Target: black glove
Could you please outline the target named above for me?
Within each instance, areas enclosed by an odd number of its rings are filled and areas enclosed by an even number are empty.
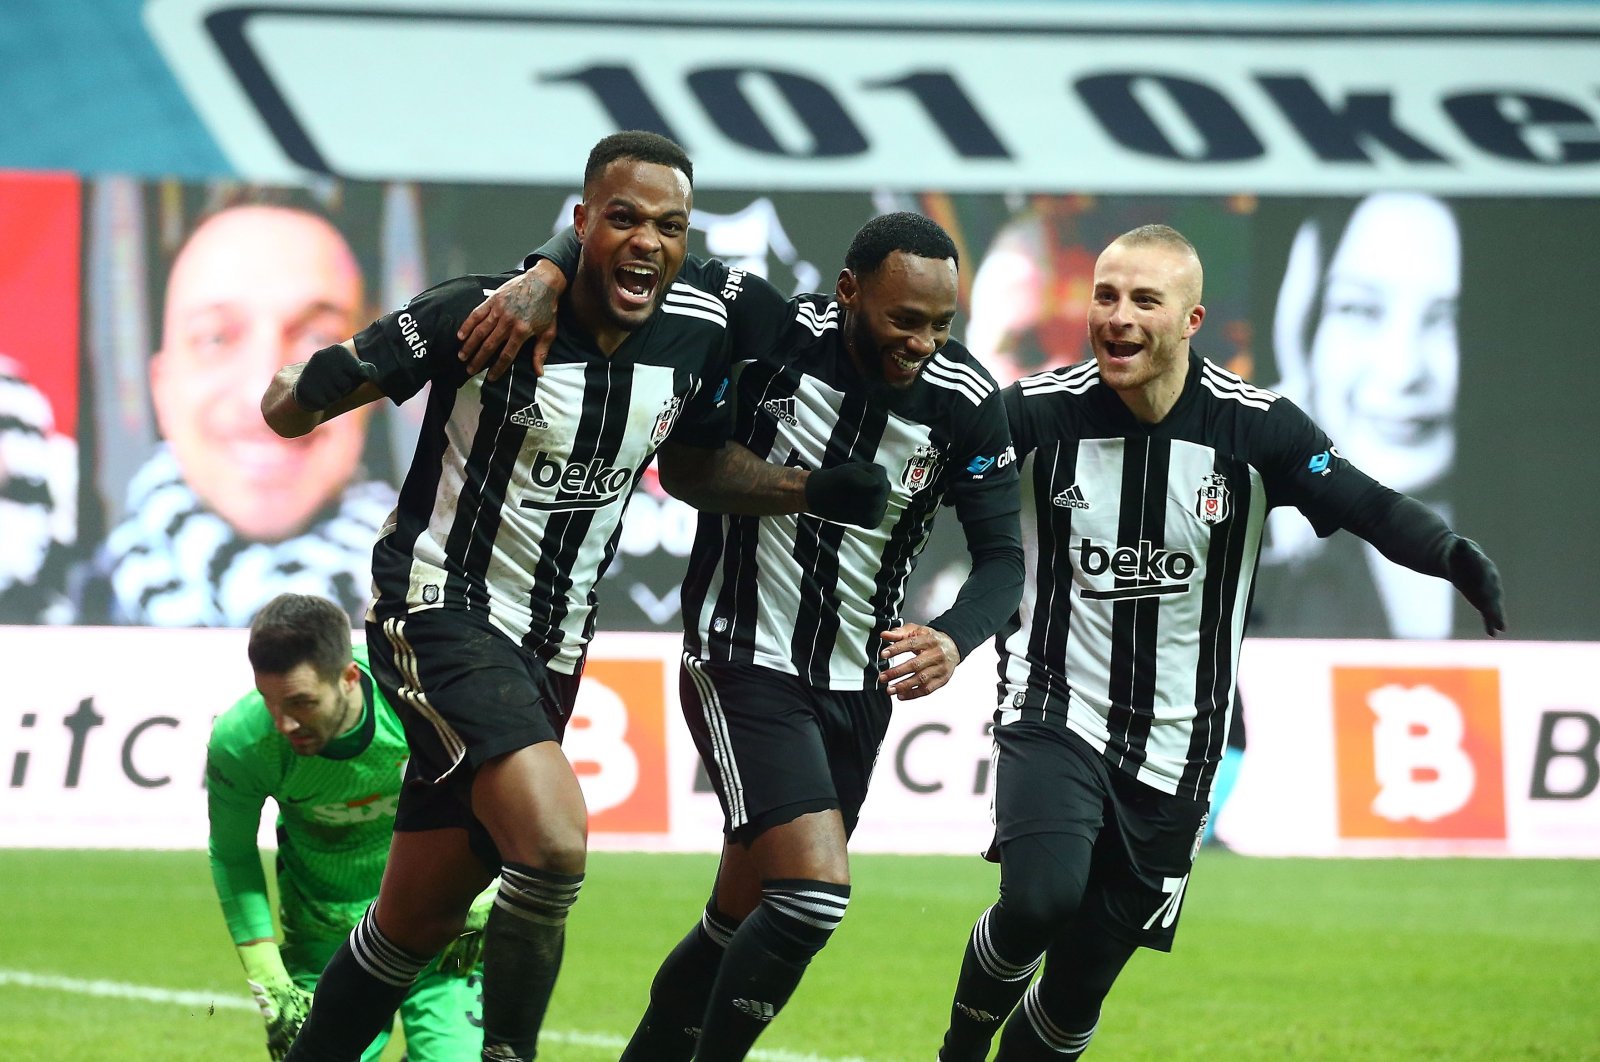
[[[1491,636],[1506,629],[1502,581],[1496,565],[1474,541],[1458,536],[1454,541],[1446,558],[1448,578],[1452,584],[1482,616],[1486,633]]]
[[[293,396],[299,407],[312,412],[321,412],[349,395],[366,382],[377,378],[377,367],[359,359],[341,343],[318,350],[312,355],[294,386]]]
[[[805,497],[809,513],[823,519],[870,528],[876,528],[884,517],[887,507],[889,487],[887,472],[880,466],[867,462],[853,462],[811,472],[805,482]]]

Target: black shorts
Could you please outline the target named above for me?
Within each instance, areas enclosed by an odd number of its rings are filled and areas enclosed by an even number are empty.
[[[752,664],[710,663],[684,653],[680,670],[680,698],[686,722],[724,810],[726,837],[746,846],[766,830],[818,810],[839,809],[848,835],[853,831],[892,712],[892,699],[884,690],[829,690],[813,688],[799,677]]]
[[[403,723],[411,753],[397,809],[395,830],[402,832],[458,827],[468,828],[475,851],[494,867],[499,861],[486,832],[470,810],[472,777],[477,767],[493,757],[547,741],[560,741],[575,704],[579,676],[556,673],[478,615],[458,611],[430,610],[367,624],[367,645],[373,676]]]
[[[1056,834],[1085,838],[1091,844],[1090,866],[1079,914],[1129,944],[1170,952],[1188,880],[1205,827],[1209,804],[1164,793],[1111,766],[1086,740],[1063,726],[1026,720],[995,727],[995,851],[1017,837]]]

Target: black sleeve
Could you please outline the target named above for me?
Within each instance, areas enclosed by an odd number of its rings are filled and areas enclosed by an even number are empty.
[[[723,302],[728,318],[722,342],[714,359],[708,360],[701,373],[701,382],[675,423],[669,437],[672,442],[704,449],[719,449],[733,434],[733,389],[731,384],[734,329],[736,325],[735,300],[739,285],[729,278],[743,271],[731,270],[721,260],[688,255],[678,276],[678,281],[702,293],[711,293]]]
[[[991,389],[977,406],[963,405],[964,417],[955,427],[948,472],[950,480],[946,502],[955,506],[964,523],[1006,513],[1019,513],[1021,508],[1018,457],[1008,415],[1010,389],[1004,392],[993,388],[992,378],[975,362],[968,362],[988,383]]]
[[[1035,404],[1025,401],[1019,383],[1012,383],[1003,391],[1003,401],[1013,445],[1018,458],[1024,457],[1038,447],[1037,434],[1032,416]]]
[[[952,449],[950,496],[960,519],[973,565],[951,609],[927,624],[951,636],[964,659],[976,646],[994,635],[1017,608],[1022,594],[1024,568],[1020,526],[1020,477],[1006,412],[1008,401],[998,389],[987,394],[961,436],[962,444]]]
[[[1374,545],[1388,560],[1424,574],[1448,579],[1448,556],[1457,536],[1435,512],[1416,500],[1368,479],[1375,489],[1365,503],[1352,513],[1344,527]]]
[[[1261,469],[1270,507],[1290,505],[1300,510],[1321,538],[1349,525],[1354,511],[1372,502],[1369,496],[1375,488],[1383,489],[1341,455],[1327,435],[1289,399],[1279,398],[1273,402],[1251,443],[1250,461]]]
[[[464,384],[468,374],[457,356],[461,344],[455,332],[474,308],[506,278],[467,276],[446,281],[417,295],[404,306],[377,319],[354,337],[358,357],[378,368],[377,384],[396,405],[415,395],[430,380],[454,389]]]
[[[766,279],[742,269],[726,267],[722,262],[713,259],[704,263],[705,268],[717,267],[722,272],[720,293],[728,311],[730,354],[734,361],[760,356],[778,344],[796,314],[796,300],[788,299]]]
[[[581,250],[581,245],[576,234],[575,227],[569,225],[539,247],[525,256],[522,262],[522,271],[532,268],[539,259],[547,259],[559,268],[570,282],[575,276]]]
[[[1015,613],[1021,600],[1024,578],[1024,559],[1021,537],[1019,511],[968,521],[963,519],[962,525],[972,562],[971,570],[950,609],[926,625],[951,636],[963,660],[981,643],[994,636],[1009,617]]]
[[[1325,433],[1289,400],[1280,398],[1273,404],[1267,419],[1267,457],[1261,464],[1270,504],[1292,504],[1305,515],[1321,538],[1343,528],[1371,543],[1388,559],[1416,571],[1438,577],[1447,577],[1446,558],[1456,536],[1440,517],[1424,505],[1377,482],[1342,456]]]
[[[709,366],[697,389],[688,399],[681,415],[677,417],[668,437],[672,443],[710,450],[718,449],[732,436],[733,416],[728,375],[728,364],[725,351],[713,366]]]

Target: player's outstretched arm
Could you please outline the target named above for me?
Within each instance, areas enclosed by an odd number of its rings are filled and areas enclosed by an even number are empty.
[[[567,286],[566,276],[551,260],[541,258],[529,269],[504,284],[475,308],[458,329],[457,337],[463,342],[457,356],[464,363],[469,377],[487,367],[489,380],[497,380],[504,374],[530,339],[535,340],[532,356],[536,375],[543,375],[545,360],[556,333],[555,323],[557,302]]]
[[[263,419],[273,431],[284,438],[302,437],[324,421],[383,397],[383,392],[376,383],[377,367],[357,357],[353,339],[318,350],[308,361],[285,366],[277,372],[260,401]]]
[[[1454,532],[1435,512],[1413,498],[1381,487],[1378,504],[1369,507],[1346,526],[1375,547],[1388,559],[1418,572],[1447,579],[1481,615],[1486,634],[1493,636],[1507,629],[1501,578],[1495,564],[1476,543]]]
[[[806,513],[831,521],[876,528],[887,510],[888,482],[886,470],[869,462],[852,462],[813,472],[764,461],[743,445],[730,441],[715,450],[668,442],[659,449],[658,458],[661,484],[670,494],[704,511],[756,516]]]

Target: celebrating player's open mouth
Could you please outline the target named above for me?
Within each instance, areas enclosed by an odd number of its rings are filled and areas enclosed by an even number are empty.
[[[1136,356],[1144,349],[1143,344],[1139,343],[1106,340],[1102,343],[1108,357],[1120,360],[1127,360]]]
[[[659,268],[653,264],[641,262],[630,262],[618,266],[614,273],[615,289],[618,300],[631,309],[651,308],[660,277]]]

